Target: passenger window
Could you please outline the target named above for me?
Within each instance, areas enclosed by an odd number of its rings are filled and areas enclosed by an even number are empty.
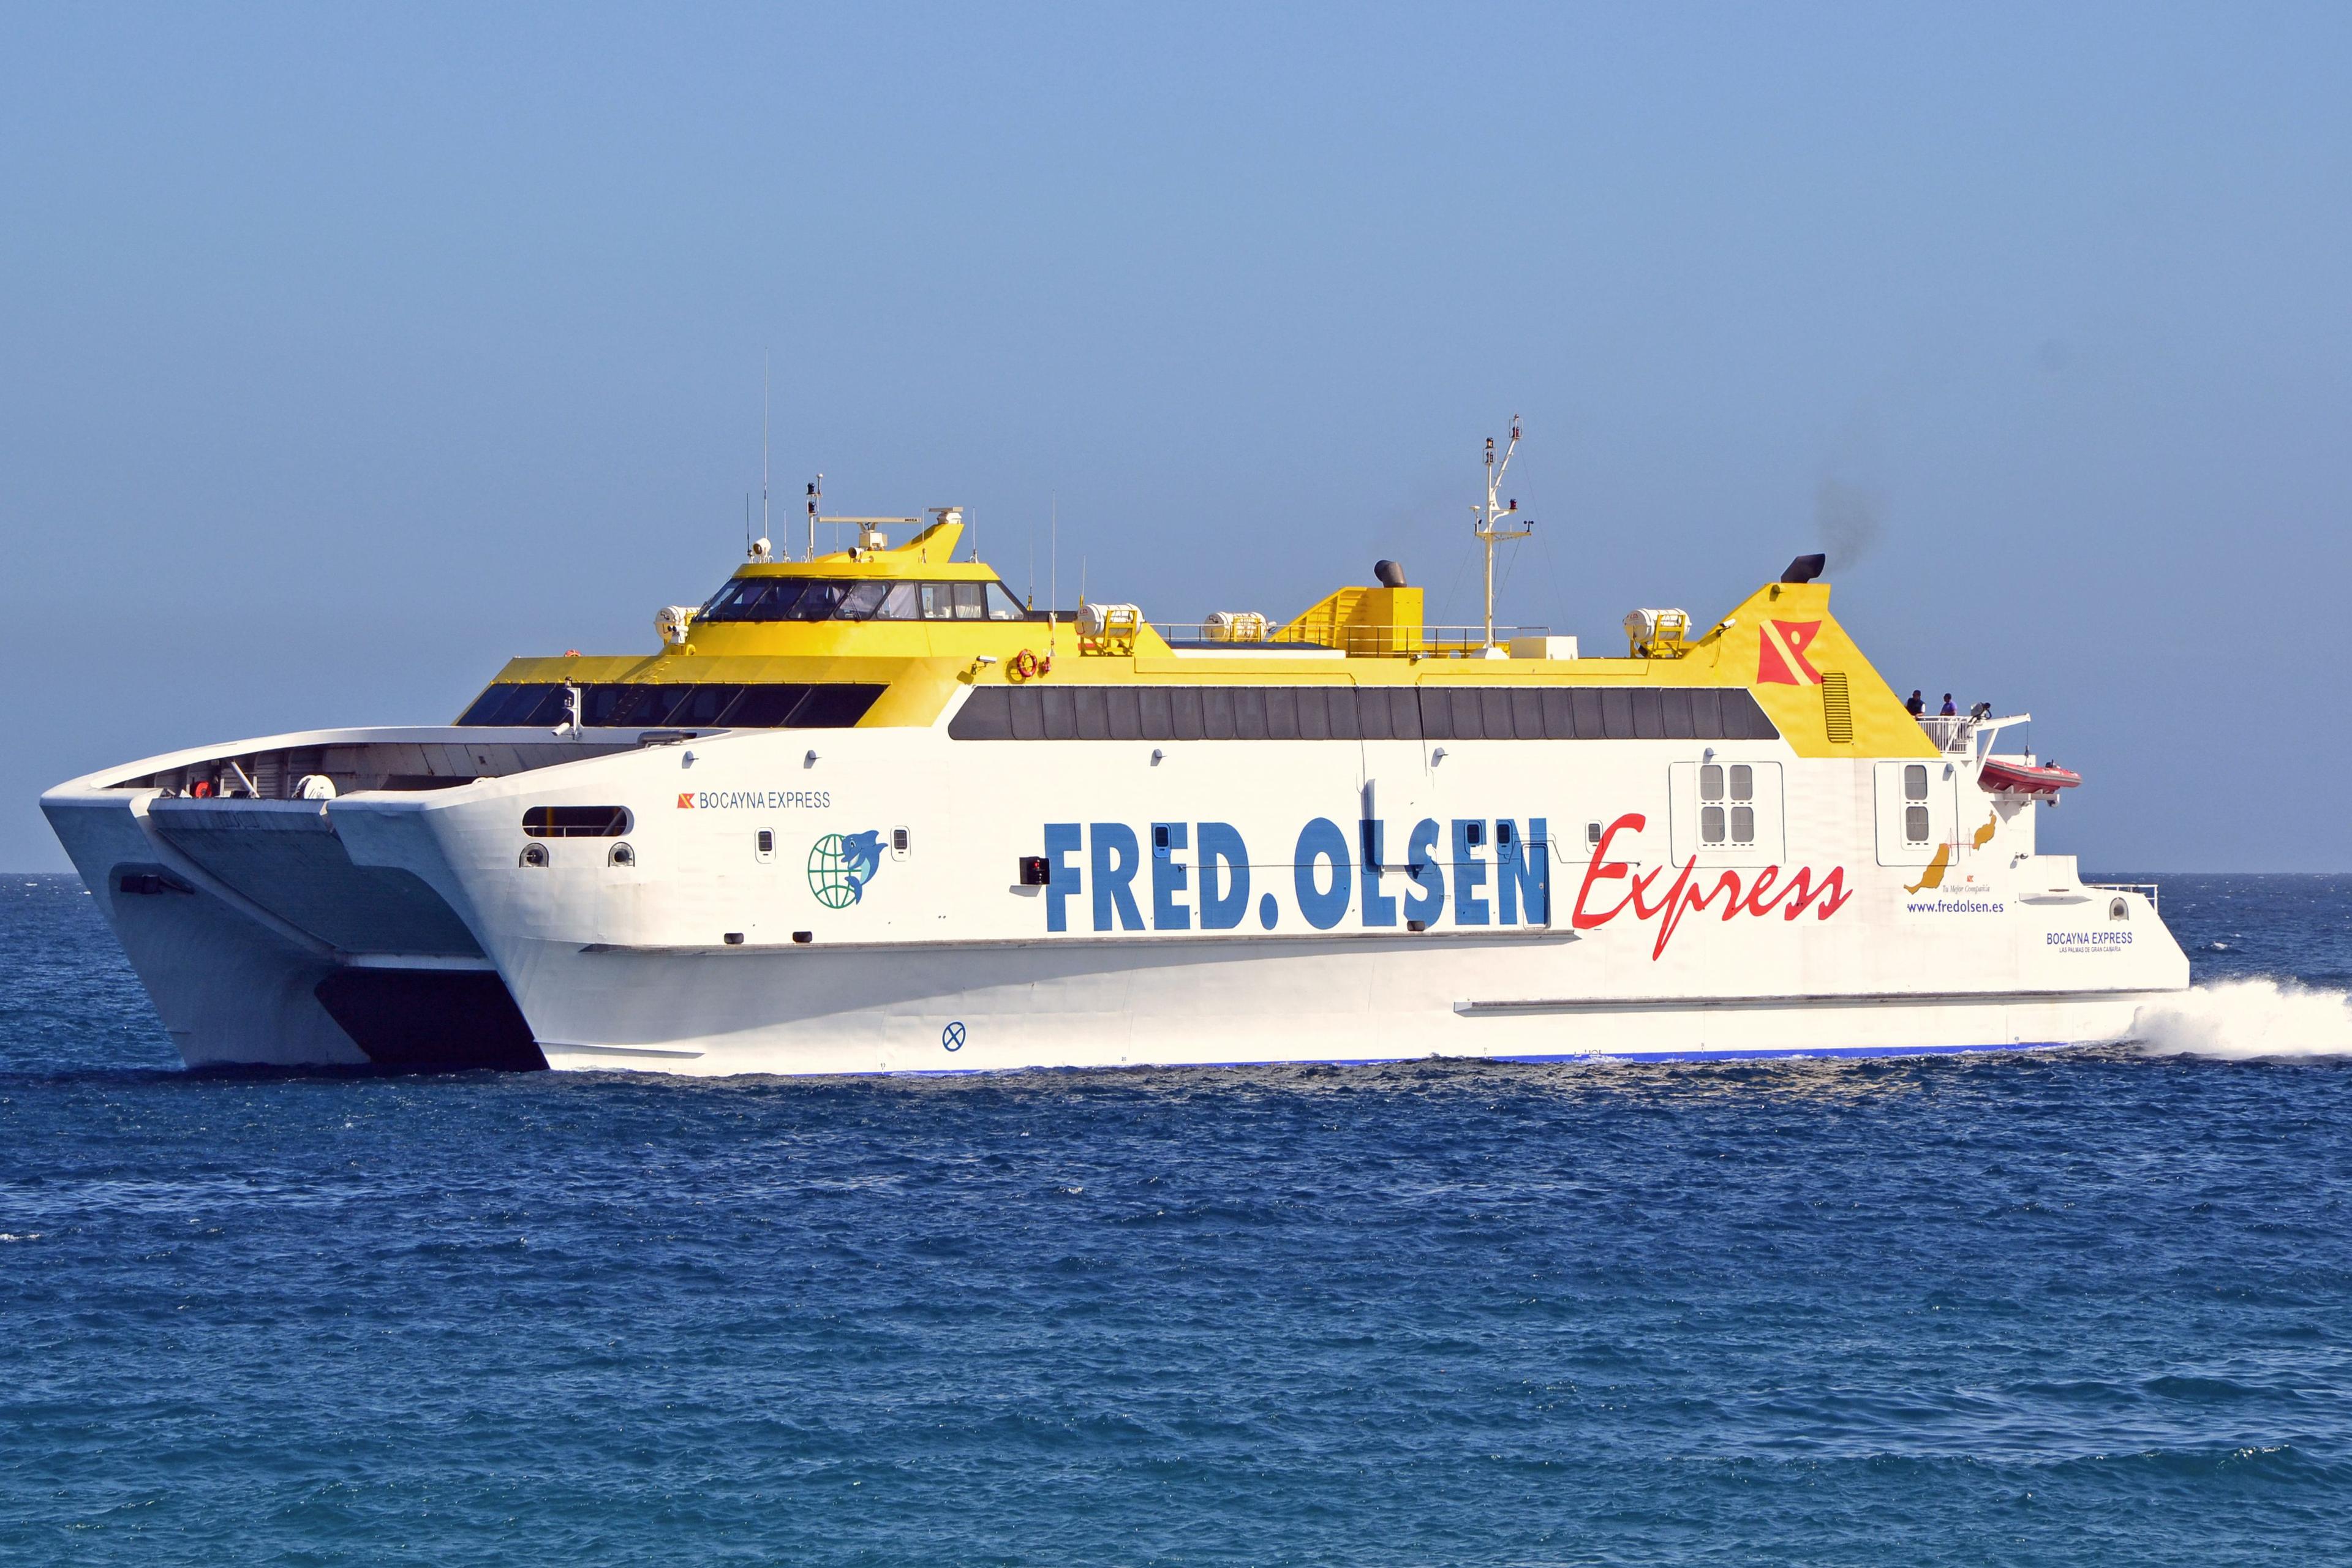
[[[1021,621],[1028,618],[1028,611],[1000,581],[987,584],[987,618],[998,621]]]
[[[809,688],[796,683],[746,687],[739,700],[724,712],[719,721],[731,728],[772,728],[786,725],[793,711],[805,697]]]
[[[1906,765],[1904,772],[1905,795],[1906,799],[1912,801],[1925,801],[1927,797],[1927,771],[1925,765],[1919,764]]]
[[[1720,801],[1724,798],[1725,771],[1721,765],[1705,763],[1700,770],[1700,797],[1702,801]]]
[[[714,725],[719,717],[741,691],[739,685],[712,683],[694,686],[670,713],[667,721],[680,726],[701,727]]]
[[[761,828],[755,834],[755,858],[763,862],[772,859],[775,847],[774,835],[772,829]]]
[[[919,585],[911,583],[898,583],[891,585],[875,618],[888,620],[915,620],[921,616]]]
[[[1755,842],[1755,813],[1752,806],[1745,805],[1733,805],[1730,812],[1731,839],[1735,845],[1750,846]]]
[[[929,620],[948,619],[953,617],[952,584],[926,583],[919,585],[921,619]]]
[[[950,585],[953,592],[954,619],[979,619],[983,617],[983,584],[977,583],[958,583]]]
[[[1906,808],[1905,818],[1906,841],[1911,844],[1923,845],[1928,841],[1930,831],[1929,813],[1925,805],[1912,805]]]
[[[1705,805],[1701,811],[1701,835],[1703,843],[1713,846],[1724,844],[1726,836],[1726,815],[1724,807],[1718,805]]]
[[[1753,769],[1748,764],[1734,764],[1728,770],[1729,796],[1736,802],[1753,800]]]

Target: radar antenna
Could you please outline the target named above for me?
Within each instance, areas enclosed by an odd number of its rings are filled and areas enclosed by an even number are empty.
[[[1474,507],[1474,535],[1482,542],[1485,562],[1484,655],[1495,658],[1494,585],[1495,548],[1497,542],[1527,539],[1533,531],[1532,521],[1514,530],[1498,526],[1504,519],[1516,517],[1519,505],[1515,498],[1503,504],[1498,501],[1498,490],[1521,437],[1519,416],[1512,416],[1509,441],[1498,466],[1494,438],[1486,438],[1485,455],[1486,496],[1483,507]]]

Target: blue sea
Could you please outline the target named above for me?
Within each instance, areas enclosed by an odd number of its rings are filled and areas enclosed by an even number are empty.
[[[190,1075],[76,880],[17,876],[0,883],[0,1561],[45,1563],[2272,1563],[2352,1559],[2352,879],[2166,877],[2163,903],[2203,987],[2130,1047],[2042,1055],[1739,1065],[1416,1066],[719,1083],[571,1076]]]

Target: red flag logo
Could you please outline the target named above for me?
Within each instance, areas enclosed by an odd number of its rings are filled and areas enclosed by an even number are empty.
[[[1760,683],[1820,685],[1822,677],[1804,657],[1818,636],[1822,622],[1798,623],[1769,621],[1764,624],[1759,638],[1759,662],[1758,679]]]
[[[695,798],[692,792],[681,792],[677,798],[677,805],[679,809],[694,809]]]

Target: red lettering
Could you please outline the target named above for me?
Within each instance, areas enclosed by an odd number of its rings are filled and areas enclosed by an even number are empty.
[[[1593,849],[1575,902],[1571,920],[1576,930],[1591,930],[1604,925],[1631,908],[1638,920],[1659,921],[1651,957],[1660,959],[1685,913],[1706,910],[1720,900],[1726,922],[1743,913],[1760,920],[1778,910],[1785,921],[1796,921],[1809,907],[1824,921],[1844,906],[1853,895],[1844,886],[1843,867],[1832,868],[1815,883],[1812,868],[1798,868],[1782,880],[1782,867],[1762,867],[1745,889],[1738,871],[1721,870],[1711,886],[1703,889],[1696,876],[1696,855],[1682,863],[1663,898],[1653,903],[1650,896],[1667,868],[1659,865],[1636,874],[1632,863],[1609,858],[1614,838],[1621,832],[1640,833],[1647,823],[1643,815],[1628,812],[1611,823]],[[1616,905],[1601,910],[1587,907],[1599,883],[1625,879],[1625,894]]]
[[[1689,868],[1685,866],[1663,900],[1656,905],[1649,904],[1644,896],[1663,873],[1664,867],[1654,868],[1634,879],[1632,893],[1632,902],[1637,917],[1643,920],[1655,919],[1663,912],[1672,909],[1682,890],[1689,874]]]
[[[1654,947],[1654,961],[1660,956],[1685,913],[1694,910],[1704,910],[1715,898],[1727,892],[1727,918],[1739,909],[1740,884],[1737,872],[1727,869],[1722,872],[1714,888],[1703,893],[1697,888],[1686,885],[1696,864],[1694,856],[1685,865],[1672,894]]]
[[[1622,911],[1633,894],[1605,912],[1591,913],[1585,904],[1596,882],[1628,877],[1631,868],[1625,863],[1605,859],[1614,837],[1622,830],[1638,832],[1645,826],[1645,817],[1639,814],[1625,814],[1608,826],[1594,848],[1573,908],[1572,927],[1578,930],[1591,930],[1604,924]]]
[[[1785,920],[1793,921],[1816,900],[1822,900],[1818,919],[1826,920],[1843,907],[1851,896],[1843,887],[1843,868],[1832,868],[1817,889],[1811,884],[1811,868],[1801,868],[1793,875],[1789,890],[1790,898],[1782,912]]]

